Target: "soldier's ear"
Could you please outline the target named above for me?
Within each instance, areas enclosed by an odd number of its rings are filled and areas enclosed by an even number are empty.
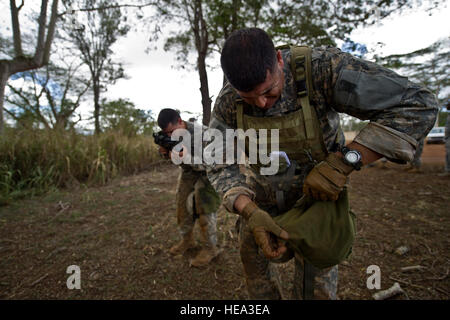
[[[283,68],[284,66],[284,61],[282,57],[281,50],[277,50],[277,62],[280,68]]]
[[[178,118],[178,122],[177,123],[181,128],[185,129],[187,128],[186,124],[187,123],[180,118],[182,117]]]

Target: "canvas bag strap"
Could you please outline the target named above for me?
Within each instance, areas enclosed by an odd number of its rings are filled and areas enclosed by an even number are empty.
[[[304,46],[290,46],[291,54],[291,69],[293,73],[297,90],[297,101],[302,107],[305,125],[306,134],[306,138],[310,140],[315,138],[314,120],[309,100],[309,97],[312,90],[311,71],[311,48]]]

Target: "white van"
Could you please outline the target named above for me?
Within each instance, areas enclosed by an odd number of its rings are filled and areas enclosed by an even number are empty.
[[[427,143],[444,143],[445,141],[445,127],[433,127],[427,136]]]

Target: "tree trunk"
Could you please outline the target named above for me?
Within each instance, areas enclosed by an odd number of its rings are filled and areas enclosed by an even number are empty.
[[[242,5],[241,1],[239,0],[233,0],[232,3],[233,8],[232,12],[231,27],[231,33],[236,30],[238,29],[238,14],[239,10]],[[227,39],[228,35],[226,35],[225,40]]]
[[[4,130],[4,111],[5,89],[8,78],[12,75],[19,72],[22,72],[42,67],[43,64],[40,65],[36,64],[35,59],[27,57],[20,56],[15,58],[12,60],[0,60],[0,135],[2,135]]]
[[[209,95],[208,78],[207,79],[206,62],[205,63],[206,55],[199,55],[198,60],[198,68],[200,80],[200,85],[201,83],[200,89],[202,98],[203,116],[203,124],[207,126],[209,125],[211,114],[211,100]]]
[[[4,115],[3,109],[5,94],[5,89],[7,81],[9,77],[9,64],[5,61],[0,61],[0,136],[3,135],[4,129],[4,118],[3,113]]]
[[[202,124],[209,125],[211,114],[211,100],[209,94],[209,90],[207,73],[206,68],[206,59],[208,47],[208,33],[207,29],[206,22],[203,17],[202,4],[202,0],[196,0],[194,7],[194,22],[193,20],[195,42],[196,48],[198,53],[197,64],[200,80],[200,89],[202,98],[203,118]]]
[[[100,105],[99,101],[100,97],[100,84],[98,80],[94,80],[93,84],[94,98],[94,112],[95,130],[95,134],[99,134],[101,132],[99,119],[100,113]]]
[[[4,125],[3,111],[4,103],[5,87],[8,79],[12,74],[42,67],[44,65],[48,64],[50,54],[50,50],[56,25],[58,5],[58,0],[53,0],[50,21],[46,27],[47,8],[48,0],[41,0],[41,12],[38,19],[39,27],[35,55],[31,58],[24,56],[22,50],[20,28],[18,16],[19,10],[16,5],[14,0],[10,0],[10,6],[13,30],[13,40],[15,52],[15,57],[11,60],[0,60],[0,135],[3,135]],[[45,42],[44,41],[45,31],[47,27],[47,35]]]

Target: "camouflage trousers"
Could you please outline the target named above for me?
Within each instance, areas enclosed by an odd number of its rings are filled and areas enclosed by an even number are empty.
[[[304,259],[298,255],[293,253],[286,255],[294,259],[295,266],[291,296],[287,297],[283,295],[280,277],[277,268],[276,263],[270,261],[263,255],[255,241],[252,233],[245,221],[241,217],[239,235],[241,260],[243,264],[244,273],[246,281],[249,298],[253,300],[264,299],[276,300],[283,299],[289,299],[303,300],[303,287],[305,272],[304,263]],[[325,269],[314,269],[314,294],[312,298],[322,300],[337,300],[338,265]]]
[[[449,173],[450,173],[450,113],[448,113],[446,122],[445,131],[445,146],[446,154],[445,171]]]
[[[177,222],[180,234],[184,238],[192,234],[196,221],[198,221],[204,246],[210,246],[215,247],[217,244],[217,231],[216,233],[217,210],[219,202],[218,198],[206,177],[202,172],[191,171],[187,171],[182,170],[178,179],[176,197],[176,204]],[[193,191],[196,215],[188,211],[187,204],[188,195]]]
[[[424,143],[424,139],[423,139],[421,140],[420,140],[416,149],[416,150],[413,161],[411,163],[412,166],[416,168],[420,168],[422,163],[421,160],[421,156],[423,151]]]

